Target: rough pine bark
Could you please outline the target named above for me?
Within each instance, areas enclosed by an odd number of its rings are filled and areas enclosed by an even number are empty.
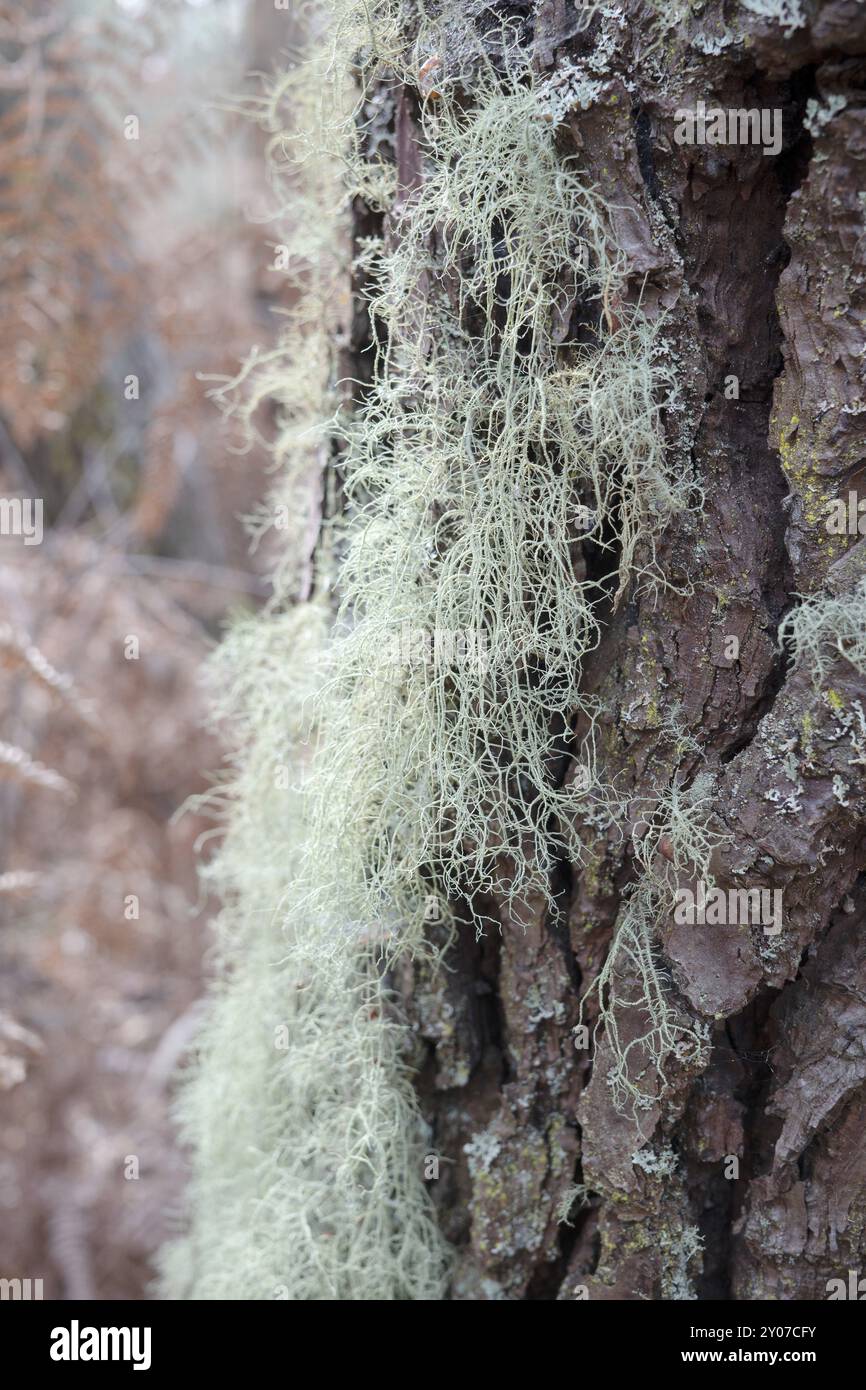
[[[584,687],[600,699],[599,769],[636,809],[675,768],[688,778],[701,764],[718,774],[714,817],[729,838],[712,863],[721,888],[760,885],[783,891],[784,925],[776,940],[738,926],[664,926],[660,942],[664,967],[681,1007],[710,1027],[712,1047],[706,1067],[673,1066],[668,1091],[635,1117],[616,1111],[606,1079],[610,1063],[606,1042],[577,1048],[580,999],[605,959],[635,866],[639,814],[595,832],[589,867],[560,863],[551,887],[556,906],[526,900],[517,922],[493,902],[502,930],[459,932],[440,973],[404,965],[397,982],[418,1039],[419,1091],[440,1173],[430,1184],[443,1228],[458,1253],[451,1297],[459,1299],[824,1299],[828,1281],[863,1267],[866,1256],[866,843],[866,762],[838,713],[866,700],[863,677],[839,655],[820,679],[809,660],[793,662],[776,640],[780,621],[810,594],[849,595],[866,568],[866,539],[827,533],[826,502],[865,487],[866,13],[856,0],[771,5],[622,3],[582,29],[566,0],[492,8],[516,21],[541,76],[576,65],[599,84],[593,101],[571,111],[556,136],[605,196],[612,228],[629,261],[622,297],[666,318],[685,409],[666,418],[669,448],[689,451],[706,498],[701,512],[685,511],[667,528],[659,558],[665,575],[692,585],[634,597],[607,612],[603,639],[585,666]],[[675,112],[704,100],[708,107],[782,109],[785,139],[777,156],[751,144],[677,144]],[[381,90],[377,137],[393,149],[401,189],[423,178],[418,89]],[[369,374],[369,329],[359,298],[349,346],[356,381]],[[356,200],[357,234],[366,237],[382,220]],[[640,1025],[627,1015],[618,1022],[626,1039]]]

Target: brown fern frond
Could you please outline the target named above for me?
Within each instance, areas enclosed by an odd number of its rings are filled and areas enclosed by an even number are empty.
[[[155,169],[144,131],[140,139],[126,139],[125,120],[139,111],[146,62],[168,33],[175,12],[185,7],[172,0],[133,16],[98,6],[81,15],[73,9],[37,17],[25,0],[0,7],[0,314],[5,328],[0,347],[0,409],[18,446],[28,448],[39,436],[61,429],[104,372],[106,346],[128,328],[142,302],[141,276],[135,272],[134,212],[165,173],[164,161]]]
[[[16,745],[0,742],[0,780],[9,780],[40,787],[60,794],[70,801],[76,798],[76,791],[72,784],[61,774],[30,758],[26,751]]]
[[[5,26],[15,79],[0,105],[0,311],[5,328],[0,349],[0,408],[19,447],[29,447],[42,433],[59,430],[103,370],[101,348],[137,290],[125,248],[128,242],[122,215],[104,171],[103,150],[107,138],[94,119],[64,33],[34,34],[23,19],[17,27],[9,20]]]
[[[0,896],[11,896],[31,891],[39,884],[40,876],[33,871],[18,870],[0,873]]]
[[[0,1090],[8,1090],[26,1079],[28,1069],[34,1058],[44,1051],[44,1044],[36,1034],[22,1025],[7,1012],[0,1010]]]
[[[0,624],[0,665],[8,669],[27,671],[44,688],[72,711],[91,728],[97,727],[92,705],[80,695],[71,677],[58,671],[48,660],[41,651],[22,634],[15,631],[9,624]]]

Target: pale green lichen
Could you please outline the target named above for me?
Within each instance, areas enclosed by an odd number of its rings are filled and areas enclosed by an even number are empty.
[[[355,522],[342,580],[352,621],[340,643],[332,719],[344,718],[345,740],[357,748],[358,777],[346,779],[341,760],[333,768],[327,800],[330,828],[368,868],[371,843],[377,852],[368,881],[391,902],[408,865],[423,866],[445,898],[499,891],[513,904],[532,891],[546,892],[552,865],[563,853],[578,861],[584,850],[572,828],[579,808],[605,796],[592,779],[557,786],[550,772],[576,713],[596,714],[581,692],[582,661],[598,642],[605,585],[576,571],[573,547],[579,534],[612,552],[617,596],[633,578],[660,586],[653,545],[672,514],[688,504],[689,480],[666,461],[658,410],[675,388],[673,375],[654,349],[660,328],[629,308],[605,325],[602,308],[624,270],[608,242],[603,206],[574,163],[560,158],[527,67],[503,72],[479,71],[471,105],[449,99],[446,72],[440,98],[424,117],[425,178],[394,215],[394,234],[387,244],[366,248],[373,322],[383,326],[375,384],[359,417],[347,431],[346,486]],[[468,631],[485,653],[484,669],[456,670],[446,682],[437,672],[401,669],[393,660],[393,631],[404,624],[421,631]],[[594,306],[604,329],[590,346],[560,343],[574,299]],[[582,750],[591,767],[592,740]]]
[[[673,1064],[699,1072],[709,1058],[709,1024],[704,1020],[690,1017],[676,1000],[658,945],[659,928],[673,910],[677,882],[685,873],[712,885],[711,856],[726,841],[725,833],[712,825],[713,783],[709,773],[702,773],[686,788],[677,773],[642,822],[634,853],[642,871],[640,879],[626,890],[625,900],[604,965],[581,1000],[581,1020],[589,998],[597,997],[598,1017],[594,1032],[596,1043],[603,1037],[608,1047],[606,1082],[617,1110],[629,1110],[638,1121],[640,1112],[650,1110],[669,1086],[669,1071]]]
[[[322,877],[322,853],[309,834],[314,789],[309,775],[322,737],[321,687],[328,671],[330,569],[325,559],[299,586],[296,532],[276,570],[274,599],[264,614],[238,623],[215,657],[216,713],[230,748],[231,768],[208,799],[226,834],[207,875],[226,904],[217,926],[217,972],[210,1008],[179,1096],[179,1118],[193,1157],[187,1230],[162,1253],[162,1294],[201,1299],[378,1300],[442,1298],[445,1289],[446,1253],[423,1181],[425,1136],[405,1059],[407,1032],[394,1007],[381,964],[383,923],[351,918],[341,898],[333,860]],[[291,173],[293,215],[288,270],[296,297],[280,349],[255,362],[247,397],[225,396],[251,428],[261,400],[277,401],[279,427],[273,450],[283,470],[275,497],[293,511],[299,478],[321,474],[332,444],[327,418],[334,408],[333,335],[344,269],[333,161],[309,159],[305,136],[304,157]],[[330,60],[324,53],[279,87],[296,119],[318,103]],[[313,589],[310,601],[290,607],[299,589]]]
[[[818,593],[805,597],[799,605],[788,614],[780,625],[779,634],[780,645],[790,647],[793,660],[807,670],[814,685],[818,687],[824,682],[840,656],[861,674],[866,674],[866,579],[862,579],[850,593],[839,595]],[[831,704],[839,698],[835,691],[827,691],[827,697]]]
[[[335,45],[280,83],[265,109],[296,234],[287,257],[298,298],[282,341],[225,391],[227,406],[252,430],[262,401],[276,399],[282,483],[270,507],[303,518],[278,569],[276,598],[264,617],[240,626],[221,656],[236,754],[235,778],[217,793],[229,829],[213,874],[226,902],[220,935],[223,968],[180,1111],[194,1154],[191,1231],[167,1253],[165,1288],[177,1296],[310,1299],[436,1299],[445,1293],[446,1257],[422,1180],[424,1139],[403,1054],[408,1035],[387,989],[388,968],[406,953],[434,955],[427,929],[431,899],[447,943],[454,899],[483,930],[482,895],[497,894],[507,916],[533,890],[549,896],[549,874],[559,855],[582,858],[575,811],[608,815],[617,798],[595,775],[595,704],[581,693],[582,662],[598,641],[603,612],[636,581],[651,592],[665,583],[654,549],[671,516],[689,504],[691,477],[665,454],[659,412],[677,391],[656,323],[624,301],[625,262],[611,239],[605,204],[574,162],[559,155],[545,92],[509,27],[483,51],[458,13],[446,10],[450,47],[430,24],[407,53],[395,9],[340,0]],[[354,414],[338,409],[345,392],[335,378],[335,325],[348,305],[342,215],[352,195],[389,208],[389,238],[360,246],[358,267],[369,277],[371,322],[377,335],[373,379]],[[436,99],[423,83],[418,185],[401,190],[371,145],[373,78],[418,82],[436,54]],[[618,936],[605,979],[608,1016],[632,1004],[613,984],[613,966],[633,955],[642,977],[654,1057],[698,1032],[674,1026],[641,912],[657,912],[658,883],[633,898],[633,927]],[[339,447],[345,510],[314,550],[302,538],[316,519],[308,497]],[[469,633],[482,661],[406,659],[397,634]],[[704,847],[695,807],[675,783],[657,804],[682,859]],[[577,557],[581,536],[610,558],[607,580],[585,579]],[[554,770],[566,750],[580,757],[586,776],[559,784]],[[578,749],[568,733],[579,712],[591,730]],[[339,618],[327,636],[330,590],[342,594]],[[576,304],[585,323],[580,343],[570,340],[569,323]],[[353,93],[346,69],[353,53],[365,82]],[[310,594],[298,614],[282,611],[288,599]],[[287,97],[294,125],[278,128]]]
[[[742,8],[757,17],[776,21],[782,28],[786,37],[790,37],[796,30],[805,26],[806,20],[802,0],[741,0]]]

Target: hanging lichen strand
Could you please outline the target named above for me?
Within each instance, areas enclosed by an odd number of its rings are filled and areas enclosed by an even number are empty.
[[[675,1057],[679,1065],[701,1070],[709,1059],[710,1033],[708,1021],[688,1017],[675,1002],[658,959],[657,931],[671,911],[679,879],[697,870],[709,887],[714,882],[709,867],[713,853],[725,842],[725,834],[712,825],[714,779],[704,771],[685,789],[677,772],[650,807],[634,846],[641,877],[628,888],[605,963],[581,1001],[581,1018],[588,998],[596,994],[599,1008],[594,1041],[604,1035],[611,1050],[604,1079],[617,1109],[631,1114],[639,1127],[641,1111],[651,1109],[668,1087],[667,1066]],[[627,1041],[619,1032],[627,1015],[630,1020]]]
[[[482,928],[484,895],[496,891],[508,910],[530,891],[546,893],[555,858],[581,859],[582,847],[572,828],[580,805],[609,795],[594,782],[592,737],[580,749],[587,775],[563,788],[555,772],[576,714],[594,715],[580,693],[583,658],[598,643],[600,606],[611,597],[606,584],[584,576],[578,541],[584,537],[609,554],[617,596],[638,572],[658,583],[653,543],[674,510],[685,505],[689,485],[666,464],[658,413],[675,386],[655,347],[657,328],[634,310],[619,308],[616,321],[602,309],[624,275],[619,255],[607,238],[604,208],[573,162],[558,155],[548,92],[532,78],[526,54],[505,34],[496,68],[465,41],[460,67],[438,67],[436,97],[420,105],[419,184],[394,200],[386,240],[363,247],[364,266],[373,283],[369,313],[378,334],[375,382],[349,430],[345,470],[352,538],[342,576],[347,622],[338,646],[330,720],[336,733],[323,760],[318,839],[339,843],[353,882],[366,888],[358,913],[384,919],[404,940],[421,941],[425,901],[461,899]],[[574,310],[595,323],[585,344],[561,343]],[[424,69],[424,51],[415,54],[409,71]]]
[[[178,1117],[191,1154],[187,1230],[163,1251],[160,1293],[169,1299],[438,1300],[445,1289],[446,1252],[423,1183],[423,1134],[404,1054],[406,1033],[390,1007],[376,944],[340,902],[341,866],[308,836],[313,799],[309,773],[321,743],[322,711],[316,698],[323,682],[329,625],[327,537],[314,558],[305,548],[329,452],[336,401],[336,341],[348,283],[342,168],[333,145],[347,94],[346,72],[331,62],[330,45],[313,45],[314,53],[275,85],[260,114],[271,132],[272,177],[286,213],[280,225],[292,305],[279,346],[253,361],[222,393],[231,413],[251,432],[261,400],[275,401],[278,427],[271,447],[282,469],[267,509],[252,519],[257,534],[268,519],[286,545],[274,575],[274,599],[263,614],[237,622],[213,660],[211,672],[217,692],[215,715],[228,747],[230,769],[209,801],[226,831],[206,875],[225,903],[217,924],[217,975],[207,1015],[178,1098]]]
[[[219,662],[234,730],[235,776],[220,798],[228,832],[212,872],[226,904],[219,926],[222,974],[179,1107],[193,1154],[190,1232],[166,1253],[164,1292],[197,1298],[432,1299],[444,1296],[448,1264],[423,1181],[423,1134],[407,1064],[409,1035],[388,992],[387,969],[403,954],[429,950],[424,927],[431,908],[456,931],[489,929],[494,895],[506,929],[528,891],[547,893],[554,858],[581,859],[574,813],[615,799],[593,774],[593,707],[581,694],[582,659],[597,643],[604,606],[634,581],[660,585],[654,544],[673,512],[686,505],[689,480],[666,462],[658,414],[675,390],[652,324],[634,307],[608,308],[625,275],[599,197],[557,147],[555,94],[533,76],[528,56],[508,29],[482,48],[468,20],[451,17],[409,51],[393,11],[347,2],[337,16],[335,49],[301,65],[278,89],[294,121],[316,111],[315,135],[297,125],[274,140],[290,202],[289,267],[299,298],[283,339],[237,409],[250,425],[263,393],[279,401],[283,497],[296,509],[300,483],[338,448],[345,511],[319,547],[313,599],[281,612],[299,592],[288,557],[271,610],[234,632]],[[345,292],[338,252],[347,200],[358,193],[386,211],[386,237],[361,247],[376,341],[375,373],[352,418],[335,414],[335,304]],[[395,89],[420,82],[416,183],[398,190],[394,167],[372,155],[370,134]],[[334,545],[343,604],[329,641],[321,641],[332,577],[322,558]],[[581,537],[611,558],[607,580],[584,576]],[[555,770],[566,752],[582,758],[587,775],[564,788]],[[343,105],[350,61],[360,53],[362,92]],[[580,750],[568,741],[579,712],[591,729]],[[330,201],[331,240],[320,246],[323,215]],[[343,169],[341,197],[330,176]]]

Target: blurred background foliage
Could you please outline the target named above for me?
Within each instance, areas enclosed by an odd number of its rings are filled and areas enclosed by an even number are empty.
[[[274,266],[261,135],[236,113],[236,98],[255,89],[254,72],[271,72],[287,42],[291,16],[265,0],[15,0],[0,8],[0,497],[44,498],[44,539],[39,546],[0,536],[0,1278],[43,1278],[46,1298],[146,1298],[153,1254],[177,1221],[184,1166],[168,1118],[171,1076],[198,1018],[207,905],[195,883],[196,843],[207,827],[202,817],[173,815],[221,761],[217,738],[206,730],[201,665],[228,613],[266,597],[267,545],[251,556],[242,518],[267,488],[265,451],[239,452],[199,376],[233,375],[254,344],[272,340],[282,278]]]

